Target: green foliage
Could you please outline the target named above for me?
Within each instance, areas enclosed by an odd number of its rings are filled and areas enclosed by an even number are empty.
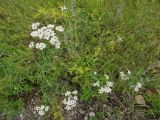
[[[97,89],[92,87],[92,83],[98,80],[103,84],[105,83],[104,74],[108,74],[114,85],[113,91],[118,93],[121,92],[125,94],[134,94],[133,91],[129,87],[139,81],[141,81],[144,88],[148,86],[152,88],[156,83],[150,84],[151,81],[145,78],[141,79],[141,77],[148,67],[151,64],[159,59],[160,52],[159,45],[159,29],[160,23],[159,19],[160,13],[159,14],[160,9],[158,1],[154,0],[146,1],[148,0],[130,0],[126,1],[122,0],[117,1],[97,0],[78,0],[73,11],[72,6],[69,0],[66,1],[67,11],[62,13],[59,6],[63,5],[63,1],[55,0],[31,0],[27,1],[19,0],[0,0],[1,7],[0,8],[0,91],[0,111],[11,113],[15,116],[23,105],[21,100],[19,100],[21,95],[32,91],[33,89],[38,88],[42,94],[42,99],[47,103],[51,104],[54,109],[55,102],[52,98],[61,96],[66,90],[73,89],[78,89],[80,93],[80,100],[91,103],[93,99],[107,99],[110,95],[99,95]],[[64,34],[60,36],[62,43],[62,47],[57,50],[50,46],[50,47],[43,51],[37,51],[28,49],[28,44],[33,39],[29,37],[31,30],[30,24],[35,21],[39,21],[45,25],[51,23],[62,24],[65,28]],[[160,109],[159,96],[147,94],[146,100],[152,107],[150,113],[159,114]],[[130,81],[125,82],[120,79],[119,74],[120,71],[126,71],[130,69],[133,75]],[[53,113],[56,117],[63,120],[60,110],[56,109]],[[103,113],[97,113],[96,117],[100,118],[104,116]],[[122,42],[118,41],[119,36],[123,38]],[[99,74],[97,76],[93,75],[94,70]],[[160,88],[156,87],[158,91]],[[56,104],[62,104],[60,103],[56,102]],[[14,100],[11,98],[17,98]]]
[[[160,95],[155,94],[157,95],[147,94],[146,98],[147,102],[151,104],[151,108],[147,111],[147,113],[149,116],[153,116],[158,118],[158,117],[160,113],[160,100],[159,102],[160,98]]]

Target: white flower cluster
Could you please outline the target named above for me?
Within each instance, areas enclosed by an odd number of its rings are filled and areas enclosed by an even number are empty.
[[[103,93],[110,93],[112,91],[111,87],[113,86],[113,82],[109,81],[106,82],[106,84],[102,86],[100,86],[100,82],[98,80],[96,83],[95,81],[92,85],[93,87],[101,87],[98,89],[98,93],[102,94]],[[104,76],[107,81],[109,79],[109,76],[105,74]]]
[[[34,46],[34,42],[30,42],[29,47],[29,48],[33,48]]]
[[[107,81],[109,78],[109,77],[106,73],[104,76]]]
[[[60,7],[62,11],[66,11],[67,9],[67,7],[66,6],[62,6]]]
[[[111,88],[113,85],[113,83],[109,81],[110,82],[106,82],[106,85],[102,86],[99,90],[98,92],[101,94],[104,93],[109,93],[113,90]]]
[[[38,49],[42,50],[46,48],[46,44],[44,43],[36,43],[36,47],[35,45],[36,49]]]
[[[95,75],[97,75],[97,72],[95,71],[92,73]]]
[[[76,90],[72,92],[68,91],[66,91],[65,96],[66,97],[63,101],[64,105],[65,103],[65,108],[66,110],[70,110],[74,107],[76,106],[78,98],[77,95],[78,91]]]
[[[34,23],[33,22],[31,26],[33,30],[38,29],[38,28],[40,25],[40,23],[38,22]]]
[[[36,111],[40,116],[43,116],[45,113],[46,112],[49,110],[49,106],[46,106],[42,105],[40,106],[36,106],[35,109],[35,113],[36,115]]]
[[[139,90],[142,86],[143,85],[139,82],[137,82],[137,83],[134,87],[134,91],[136,92],[140,91]]]
[[[29,45],[29,49],[30,48],[36,47],[34,48],[42,50],[46,48],[46,44],[44,43],[36,43],[36,44],[33,42],[32,41]]]
[[[58,48],[56,49],[60,48],[61,42],[60,42],[58,37],[57,36],[55,32],[55,30],[59,32],[63,32],[64,30],[65,29],[61,26],[57,26],[50,24],[49,25],[40,27],[40,23],[38,22],[34,23],[31,24],[33,30],[35,30],[30,33],[31,37],[36,38],[42,39],[44,40],[48,40],[50,43],[51,44],[55,46],[55,48]],[[46,44],[44,43],[36,43],[36,44],[33,42],[32,41],[29,45],[29,48],[34,48],[42,50],[46,48]]]
[[[99,87],[100,85],[99,81],[96,82],[91,85],[94,87]]]
[[[118,42],[122,42],[123,41],[123,37],[118,37]]]
[[[122,71],[121,73],[120,71],[120,76],[122,80],[128,80],[130,76],[131,72],[132,71],[128,70],[127,74]]]

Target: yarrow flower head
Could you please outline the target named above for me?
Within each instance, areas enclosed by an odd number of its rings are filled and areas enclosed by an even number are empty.
[[[132,74],[131,73],[130,69],[129,71],[128,69],[128,75]]]
[[[105,83],[107,84],[103,86],[99,89],[98,93],[99,91],[100,94],[104,93],[108,93],[112,92],[111,86],[112,88],[113,84],[111,81],[109,81]]]
[[[107,81],[109,78],[109,77],[106,73],[104,76]]]
[[[95,75],[98,73],[95,71],[92,73]]]
[[[29,48],[33,48],[34,46],[34,42],[30,42],[29,47]]]
[[[56,30],[60,32],[63,32],[64,30],[65,29],[61,26],[56,26]]]
[[[140,91],[139,90],[142,86],[143,85],[139,82],[137,82],[137,83],[134,87],[134,91],[136,92]]]
[[[67,110],[71,110],[72,108],[76,106],[78,98],[77,96],[78,92],[77,90],[72,91],[74,92],[68,91],[66,91],[65,96],[66,97],[63,101],[63,102],[65,106],[66,111]]]
[[[66,6],[62,6],[60,7],[62,11],[66,11],[67,10]]]
[[[36,31],[34,31],[29,34],[33,37],[38,37],[38,32]]]
[[[112,87],[113,86],[113,82],[108,81],[110,82],[106,82],[108,87]]]
[[[46,44],[44,43],[36,43],[36,49],[38,49],[42,50],[46,48]]]
[[[72,93],[72,94],[77,95],[78,93],[77,89],[76,91],[75,89]]]
[[[40,23],[38,22],[34,23],[33,22],[31,26],[33,30],[38,29],[38,28],[40,25]]]
[[[111,86],[112,88],[113,86],[113,82],[109,81],[107,81],[105,85],[101,86],[100,87],[100,82],[98,81],[96,82],[95,82],[91,85],[94,87],[98,87],[98,93],[103,94],[104,93],[108,93],[112,92]],[[106,80],[110,79],[109,78],[109,76],[107,75],[105,75]]]
[[[142,86],[142,85],[139,81],[137,84],[138,89],[139,88],[143,87]]]
[[[46,28],[53,29],[55,25],[50,24],[46,26],[48,27]]]
[[[45,113],[46,112],[49,110],[49,106],[46,106],[42,105],[40,106],[36,106],[34,110],[35,110],[34,114],[38,113],[40,116],[43,116]]]
[[[46,25],[48,26],[44,26],[40,27],[40,23],[38,22],[32,24],[32,29],[35,30],[30,33],[31,37],[35,38],[39,38],[41,40],[46,40],[48,41],[49,39],[50,44],[51,44],[57,48],[57,49],[60,48],[61,42],[60,43],[59,39],[56,34],[55,31],[56,30],[59,32],[63,32],[64,30],[65,29],[61,26],[57,26],[55,28],[55,25],[51,24]],[[37,43],[35,46],[36,49],[38,49],[42,50],[46,48],[46,44],[44,43]],[[34,46],[35,45],[31,42],[29,46],[29,48],[33,48]]]
[[[129,69],[127,73],[127,74],[123,72],[125,71],[120,72],[120,76],[122,80],[128,80],[131,74],[131,71]]]
[[[96,82],[91,85],[94,87],[99,87],[100,85],[99,81]]]
[[[71,92],[70,91],[66,91],[65,95],[66,97],[71,95]]]
[[[99,90],[98,92],[101,94],[104,93],[110,93],[112,91],[110,87],[106,86],[102,86]]]
[[[61,43],[58,39],[58,37],[54,36],[54,37],[50,39],[50,43],[56,47],[54,48],[58,48],[56,49],[60,48]]]

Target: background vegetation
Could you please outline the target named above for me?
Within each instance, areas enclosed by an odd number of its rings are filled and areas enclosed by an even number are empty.
[[[80,96],[80,101],[91,104],[95,99],[100,101],[106,99],[106,96],[101,96],[93,90],[91,86],[95,79],[98,79],[103,82],[104,80],[103,75],[108,74],[112,82],[114,82],[114,87],[113,92],[120,95],[124,100],[120,102],[127,105],[131,110],[140,109],[136,104],[134,98],[136,94],[129,86],[136,83],[137,81],[141,81],[143,88],[138,94],[143,95],[147,104],[148,108],[142,108],[145,112],[146,119],[158,119],[160,112],[160,33],[160,2],[157,0],[119,0],[115,1],[101,0],[65,0],[67,1],[56,0],[0,0],[0,112],[5,112],[9,116],[8,119],[19,115],[25,104],[22,97],[35,90],[40,92],[43,103],[53,106],[52,112],[59,111],[59,108],[63,106],[61,102],[57,102],[64,94],[66,90],[71,90],[78,89]],[[44,24],[58,24],[64,26],[65,30],[63,35],[61,37],[62,45],[60,49],[48,48],[43,51],[32,50],[28,48],[28,45],[32,39],[29,35],[31,31],[31,24],[38,21]],[[121,81],[119,77],[119,72],[128,70],[128,69],[132,71],[133,77],[127,82]],[[62,12],[60,7],[64,5],[68,8],[66,12]],[[116,113],[119,118],[125,114]],[[92,75],[95,70],[99,76]],[[118,41],[120,37],[124,38],[122,42]]]

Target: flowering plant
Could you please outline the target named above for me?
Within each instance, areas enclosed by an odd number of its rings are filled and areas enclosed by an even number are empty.
[[[33,22],[31,26],[33,31],[30,33],[31,37],[36,38],[38,38],[40,40],[44,40],[49,41],[50,44],[54,46],[55,46],[55,48],[59,49],[61,44],[61,43],[55,31],[62,32],[64,31],[64,28],[61,26],[56,26],[52,24],[48,24],[50,25],[40,27],[40,23],[38,22],[34,23]],[[42,50],[46,48],[46,44],[42,42],[38,43],[34,43],[33,40],[31,43],[30,41],[29,48],[34,48]]]

